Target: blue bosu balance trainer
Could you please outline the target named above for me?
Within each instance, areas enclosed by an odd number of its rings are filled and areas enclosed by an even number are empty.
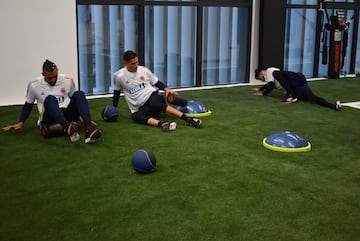
[[[190,117],[202,117],[211,115],[212,113],[203,103],[196,101],[188,101],[187,105],[183,106],[184,107],[178,106],[177,109],[185,114]]]
[[[309,142],[299,135],[295,133],[288,131],[283,131],[285,132],[281,132],[275,133],[263,139],[263,146],[268,149],[275,151],[284,152],[306,152],[311,150],[311,145]]]

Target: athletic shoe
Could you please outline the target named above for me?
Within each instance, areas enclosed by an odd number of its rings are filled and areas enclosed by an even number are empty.
[[[164,131],[172,131],[176,129],[176,122],[165,122],[161,124],[161,130]]]
[[[199,119],[195,118],[188,118],[187,122],[189,126],[196,128],[200,128],[202,123],[203,122]]]
[[[285,97],[280,101],[283,102],[289,102],[290,101],[292,97],[291,96],[287,96]]]
[[[67,135],[69,136],[71,141],[74,142],[79,141],[80,137],[80,135],[78,133],[79,127],[77,123],[75,122],[71,122],[68,127],[66,131]]]
[[[291,102],[294,103],[298,101],[299,100],[295,97],[292,97]]]
[[[95,142],[97,138],[100,138],[102,134],[102,132],[98,129],[92,126],[91,126],[89,127],[88,127],[85,133],[85,143],[87,144],[91,144]]]
[[[335,106],[336,110],[339,111],[341,110],[342,106],[340,102],[341,101],[336,101]]]
[[[283,102],[294,103],[298,101],[299,100],[295,97],[289,96],[290,97],[286,97],[281,101]]]

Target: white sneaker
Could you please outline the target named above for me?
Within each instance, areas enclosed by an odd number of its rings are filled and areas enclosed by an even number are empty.
[[[161,130],[164,131],[172,131],[176,129],[176,122],[164,122],[161,126]]]
[[[298,101],[299,100],[295,97],[292,97],[291,102],[294,103]]]
[[[339,100],[337,101],[336,102],[335,106],[337,111],[340,111],[342,107],[342,106]]]
[[[70,136],[71,143],[72,142],[76,142],[80,140],[80,135],[76,132],[74,133]]]
[[[282,102],[293,103],[297,102],[299,100],[295,97],[289,96],[291,97],[287,97],[282,100]]]

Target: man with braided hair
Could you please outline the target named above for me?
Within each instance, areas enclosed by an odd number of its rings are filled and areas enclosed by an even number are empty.
[[[42,72],[42,76],[30,81],[27,87],[26,98],[18,123],[6,126],[2,128],[3,131],[16,130],[21,129],[30,115],[36,99],[39,113],[39,119],[43,136],[51,136],[55,133],[48,133],[52,131],[58,134],[67,134],[72,142],[78,141],[80,139],[78,122],[79,120],[83,121],[85,128],[85,143],[94,143],[96,139],[101,136],[101,131],[92,125],[88,103],[83,92],[79,90],[76,90],[72,76],[58,73],[58,67],[52,62],[47,60],[43,63]]]
[[[125,52],[123,57],[125,66],[119,70],[114,74],[114,83],[113,106],[117,107],[119,100],[121,91],[123,92],[128,106],[132,114],[131,116],[132,120],[138,123],[153,126],[160,127],[163,131],[176,130],[176,123],[174,122],[163,121],[158,119],[159,113],[164,113],[170,116],[184,120],[189,126],[196,128],[200,128],[202,123],[200,119],[187,117],[184,113],[171,106],[166,104],[165,99],[161,92],[158,90],[164,90],[166,95],[177,93],[169,88],[163,83],[147,68],[143,66],[139,66],[138,57],[134,51],[129,50]]]

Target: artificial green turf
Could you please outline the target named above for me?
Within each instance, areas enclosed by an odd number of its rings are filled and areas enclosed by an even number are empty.
[[[282,95],[278,90],[267,97],[252,96],[251,86],[236,87],[182,92],[187,98],[203,102],[214,114],[203,118],[203,129],[192,129],[177,119],[177,131],[165,133],[156,128],[133,123],[123,97],[120,101],[120,120],[115,123],[106,123],[101,120],[100,114],[104,106],[111,103],[111,98],[89,100],[93,118],[104,133],[96,144],[71,143],[67,137],[44,139],[35,124],[37,117],[35,107],[23,130],[0,133],[0,241],[39,241],[92,240],[102,241],[123,240],[146,241],[263,240],[313,240],[322,241],[357,240],[360,236],[360,110],[346,107],[340,112],[305,102],[286,105],[279,103]],[[360,100],[360,78],[347,78],[336,80],[323,80],[309,83],[314,92],[332,102],[339,98],[343,102]],[[262,146],[263,138],[273,133],[286,130],[292,131],[306,138],[312,145],[312,151],[303,153],[284,153],[268,150]],[[143,175],[135,173],[131,166],[131,156],[137,149],[149,149],[155,153],[157,160],[157,169],[153,174]],[[0,107],[0,127],[16,122],[21,110],[20,106]]]

